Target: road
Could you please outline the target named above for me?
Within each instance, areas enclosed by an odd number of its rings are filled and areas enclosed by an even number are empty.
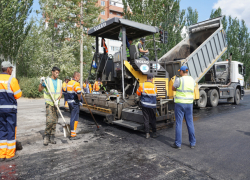
[[[169,147],[174,141],[174,128],[164,129],[159,131],[160,136],[155,139],[145,139],[143,133],[131,130],[114,125],[110,126],[103,123],[102,118],[97,116],[98,121],[102,126],[102,130],[95,133],[95,126],[89,115],[81,113],[78,128],[78,135],[82,138],[79,140],[71,141],[63,137],[62,128],[57,124],[56,145],[43,146],[42,134],[44,133],[45,123],[45,109],[44,100],[22,99],[18,100],[18,118],[17,139],[23,143],[23,150],[16,152],[21,157],[11,162],[1,162],[0,167],[0,179],[7,179],[105,179],[109,180],[136,179],[151,180],[171,179],[175,180],[180,179],[202,179],[206,180],[215,179],[235,180],[250,179],[250,162],[248,155],[250,147],[250,126],[249,122],[250,108],[250,96],[248,93],[244,98],[240,105],[232,105],[224,102],[220,102],[218,107],[212,108],[206,108],[199,110],[194,110],[194,122],[197,141],[197,145],[195,149],[190,149],[189,146],[187,129],[185,123],[183,126],[183,142],[181,151]],[[69,120],[69,112],[63,112],[67,120]]]

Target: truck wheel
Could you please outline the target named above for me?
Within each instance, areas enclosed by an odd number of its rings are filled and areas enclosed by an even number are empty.
[[[200,96],[199,100],[197,100],[197,104],[198,108],[202,108],[206,107],[207,103],[207,95],[205,91],[203,90],[202,90],[199,92]]]
[[[208,106],[212,107],[216,107],[218,105],[219,97],[218,91],[216,89],[212,89],[208,91],[207,104]]]
[[[240,90],[238,89],[236,89],[234,97],[234,104],[238,105],[240,102]]]

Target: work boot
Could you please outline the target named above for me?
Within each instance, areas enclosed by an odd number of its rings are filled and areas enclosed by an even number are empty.
[[[6,161],[10,161],[18,158],[20,156],[16,154],[15,155],[15,156],[11,158],[6,158]]]
[[[150,134],[148,133],[146,133],[146,139],[150,138]]]
[[[195,145],[190,145],[190,148],[193,149],[195,148]]]
[[[77,136],[76,136],[74,137],[70,137],[70,140],[77,140],[81,138]]]
[[[154,132],[153,133],[153,138],[157,138],[159,136],[158,133]]]
[[[51,145],[52,144],[56,144],[56,142],[54,138],[55,138],[55,135],[51,135],[50,138]]]
[[[179,149],[180,151],[181,147],[178,146],[174,143],[175,144],[171,145],[172,148]]]
[[[23,148],[21,142],[17,141],[16,142],[16,150],[22,150]]]
[[[50,141],[49,139],[49,135],[45,135],[44,137],[44,141],[43,142],[44,146],[47,146]]]

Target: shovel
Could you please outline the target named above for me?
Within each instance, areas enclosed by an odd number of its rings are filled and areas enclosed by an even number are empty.
[[[63,116],[58,106],[58,105],[55,104],[55,101],[51,93],[50,89],[49,89],[47,84],[45,80],[44,82],[49,93],[53,101],[55,106],[56,106],[58,111],[62,118],[64,122],[63,126],[62,124],[63,127],[64,137],[69,137],[71,133],[69,132],[71,132],[70,129],[70,125],[66,123],[66,121]]]

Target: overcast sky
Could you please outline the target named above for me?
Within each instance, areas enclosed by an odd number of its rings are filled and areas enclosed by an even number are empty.
[[[190,5],[193,9],[197,9],[198,13],[199,13],[199,17],[198,22],[203,21],[207,19],[209,19],[212,9],[217,9],[219,6],[222,10],[222,14],[227,16],[230,15],[234,18],[236,17],[241,20],[242,19],[244,19],[249,29],[250,29],[250,9],[249,11],[250,5],[250,0],[181,0],[180,3],[180,8],[183,9],[187,9]],[[40,9],[39,4],[39,0],[34,0],[34,3],[32,9],[33,9],[32,13],[29,18],[29,20],[31,16],[35,16],[35,10],[39,10]]]

